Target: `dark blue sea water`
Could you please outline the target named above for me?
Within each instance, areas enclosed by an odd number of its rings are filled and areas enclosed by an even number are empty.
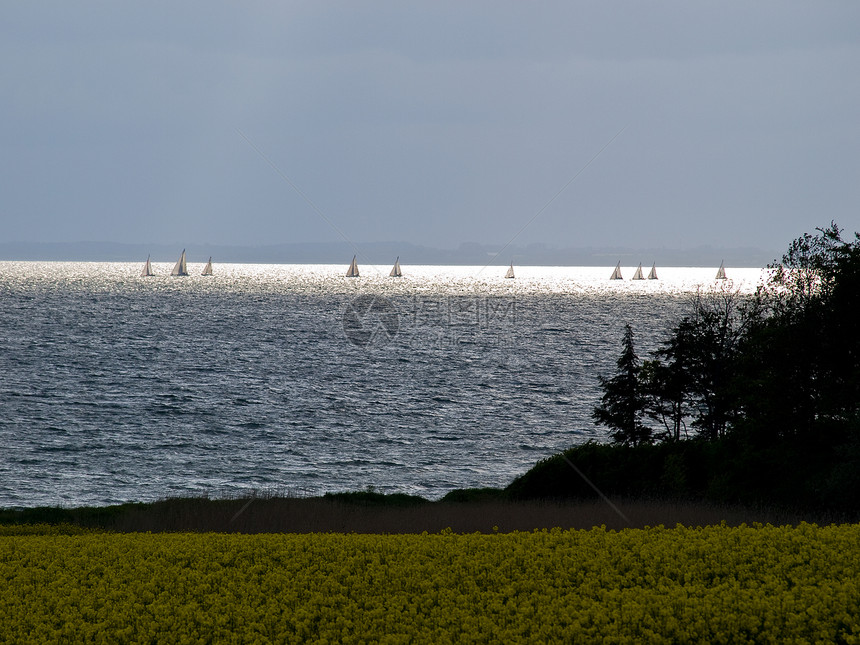
[[[454,488],[504,486],[539,460],[578,442],[605,438],[605,430],[594,426],[589,415],[600,395],[596,376],[613,372],[624,322],[632,323],[641,356],[654,348],[677,317],[688,310],[695,290],[728,287],[713,280],[714,269],[663,269],[658,281],[608,281],[611,268],[518,268],[515,280],[504,280],[504,267],[403,267],[404,278],[388,278],[388,267],[362,267],[361,278],[344,278],[345,266],[269,265],[215,265],[215,276],[169,277],[170,265],[155,265],[157,276],[141,279],[136,263],[0,263],[0,507],[93,504],[151,500],[178,495],[234,496],[257,491],[304,495],[368,488],[438,498]],[[731,288],[751,289],[759,270],[729,269]],[[203,264],[188,266],[197,275]]]

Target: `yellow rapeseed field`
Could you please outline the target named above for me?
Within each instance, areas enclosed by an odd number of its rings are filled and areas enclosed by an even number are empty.
[[[64,534],[40,529],[0,531],[0,642],[174,642],[483,643],[556,642],[860,643],[860,525],[824,526],[804,524],[796,527],[755,526],[684,528],[556,530],[499,534],[364,535],[360,534]]]

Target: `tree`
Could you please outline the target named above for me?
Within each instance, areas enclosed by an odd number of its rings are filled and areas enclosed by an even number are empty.
[[[655,353],[655,358],[643,364],[640,381],[646,400],[646,413],[649,418],[661,424],[664,429],[661,439],[679,441],[682,434],[686,437],[688,426],[694,428],[702,438],[711,440],[725,436],[730,423],[735,418],[738,405],[735,386],[740,343],[750,323],[757,315],[757,308],[744,302],[738,291],[726,288],[704,294],[698,291],[692,305],[692,312],[681,320],[672,330],[662,345]]]
[[[730,433],[740,433],[760,446],[774,445],[786,438],[802,438],[808,446],[836,446],[850,440],[860,445],[860,303],[860,234],[855,233],[853,242],[844,240],[838,226],[834,222],[812,234],[806,234],[793,241],[781,262],[770,265],[771,277],[751,298],[729,288],[697,293],[691,312],[676,325],[651,360],[640,363],[634,350],[632,329],[626,325],[618,371],[612,379],[599,379],[604,395],[592,415],[596,422],[612,428],[614,442],[631,445],[659,440],[678,441],[691,430],[704,440],[718,441]]]
[[[646,402],[646,416],[663,426],[664,430],[660,437],[662,440],[679,441],[682,434],[687,438],[687,421],[691,413],[692,397],[692,376],[689,370],[691,344],[686,337],[687,326],[679,325],[655,353],[657,358],[644,362],[641,369],[641,383]]]
[[[825,429],[844,428],[846,421],[857,424],[860,398],[860,284],[860,235],[856,234],[853,242],[843,241],[840,229],[832,221],[829,227],[817,229],[818,235],[806,234],[794,241],[780,263],[771,264],[772,278],[757,292],[757,299],[765,315],[746,337],[744,347],[742,411],[759,440],[770,442],[789,437],[806,437],[819,442],[831,440],[821,434]]]
[[[611,427],[614,444],[635,445],[659,439],[668,443],[654,448],[608,452],[616,464],[634,454],[644,465],[635,477],[637,490],[655,490],[655,483],[675,482],[677,491],[694,490],[721,500],[772,500],[778,503],[840,508],[856,515],[860,493],[860,233],[847,242],[837,226],[833,224],[794,240],[781,262],[770,265],[771,277],[751,298],[729,288],[698,294],[691,311],[674,326],[652,359],[640,363],[634,349],[632,329],[627,324],[617,371],[613,378],[599,378],[604,395],[592,415],[596,422]],[[703,441],[680,445],[688,430],[694,430]]]
[[[777,319],[787,320],[802,317],[821,303],[830,299],[833,293],[844,280],[846,265],[850,265],[852,257],[857,258],[858,243],[850,244],[842,239],[842,230],[832,221],[827,228],[817,228],[817,236],[807,233],[793,241],[781,261],[769,264],[771,275],[767,283],[758,290],[759,299]],[[860,233],[854,235],[860,242]]]
[[[753,304],[747,305],[737,290],[722,288],[706,294],[698,293],[693,316],[683,320],[679,326],[676,336],[682,345],[685,356],[690,392],[696,411],[692,424],[698,431],[699,435],[710,440],[721,438],[725,435],[731,422],[736,418],[738,409],[736,377],[740,346],[748,328],[758,316],[758,308]]]
[[[599,424],[605,425],[614,431],[610,435],[615,443],[625,445],[636,445],[652,442],[651,430],[641,422],[646,406],[646,400],[640,384],[640,362],[635,352],[632,327],[626,323],[622,344],[622,352],[617,362],[618,371],[615,376],[609,379],[599,376],[599,381],[604,392],[600,404],[593,409],[592,418]]]

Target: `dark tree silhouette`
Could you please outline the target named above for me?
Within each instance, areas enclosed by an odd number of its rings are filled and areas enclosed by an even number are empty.
[[[614,431],[610,434],[615,443],[625,445],[637,445],[652,442],[651,430],[641,422],[647,404],[640,383],[640,363],[634,349],[633,332],[630,325],[626,323],[622,344],[622,352],[617,362],[618,371],[615,376],[609,379],[598,377],[604,393],[600,405],[594,408],[592,418],[599,424],[605,425]]]
[[[692,312],[676,325],[652,360],[645,361],[638,373],[639,392],[645,397],[645,416],[663,427],[659,439],[678,440],[691,428],[704,440],[719,440],[731,432],[745,433],[760,445],[773,445],[785,438],[804,437],[820,443],[845,440],[846,422],[860,426],[860,234],[851,242],[843,241],[840,229],[833,223],[814,234],[806,234],[794,241],[780,262],[770,265],[771,277],[750,299],[729,288],[698,295]]]
[[[640,363],[635,351],[631,326],[626,326],[615,376],[599,379],[603,395],[592,416],[596,423],[610,427],[613,445],[584,444],[567,450],[563,460],[586,472],[608,495],[665,494],[735,503],[774,504],[808,510],[836,509],[850,521],[860,518],[860,233],[848,242],[834,223],[794,241],[780,262],[770,266],[771,276],[754,296],[742,296],[728,287],[699,295],[690,314],[678,321],[651,359]],[[582,496],[582,486],[560,459],[548,459],[512,485],[520,496]]]
[[[690,315],[683,318],[672,330],[652,360],[644,362],[641,374],[641,385],[646,398],[646,413],[648,417],[662,425],[664,430],[659,438],[667,440],[680,440],[682,432],[686,438],[688,426],[696,430],[699,436],[706,439],[715,439],[725,436],[730,423],[736,417],[737,409],[735,386],[740,343],[757,308],[745,304],[738,292],[727,287],[707,294],[697,293]]]
[[[658,438],[671,441],[677,441],[688,436],[687,427],[693,402],[692,391],[693,378],[689,368],[693,359],[690,355],[691,343],[686,336],[687,327],[679,325],[655,354],[657,359],[643,362],[641,373],[641,382],[646,402],[646,415],[664,428]]]
[[[770,266],[771,276],[754,296],[743,296],[728,287],[698,295],[690,314],[678,321],[651,359],[640,363],[634,349],[632,328],[627,324],[614,377],[599,379],[604,396],[591,415],[598,424],[610,427],[613,446],[580,445],[565,454],[570,462],[583,465],[603,489],[619,494],[661,491],[707,498],[722,502],[762,503],[767,501],[809,509],[832,508],[860,518],[860,305],[860,233],[847,242],[837,226],[833,224],[794,240],[781,261]]]
[[[860,238],[856,233],[854,242],[843,241],[839,228],[833,222],[829,227],[818,229],[818,235],[806,234],[793,242],[781,262],[771,265],[772,277],[756,294],[762,310],[765,314],[746,336],[743,348],[741,410],[759,440],[769,443],[792,437],[804,437],[818,442],[831,440],[821,434],[838,427],[843,438],[844,422],[858,423],[858,407],[860,400]]]

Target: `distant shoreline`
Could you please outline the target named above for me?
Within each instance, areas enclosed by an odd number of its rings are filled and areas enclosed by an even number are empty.
[[[749,247],[719,248],[700,246],[688,249],[607,247],[555,248],[539,244],[519,246],[511,246],[465,243],[454,249],[438,249],[402,242],[356,243],[354,247],[345,243],[302,243],[255,246],[196,244],[129,244],[106,242],[66,242],[58,243],[0,242],[0,261],[53,261],[144,262],[149,255],[154,262],[174,262],[182,249],[186,247],[189,258],[201,258],[202,263],[211,255],[214,262],[229,263],[293,264],[333,264],[346,263],[357,253],[360,263],[388,265],[398,256],[404,265],[505,266],[512,262],[521,266],[613,266],[620,261],[624,265],[653,264],[666,267],[702,267],[717,266],[722,262],[731,267],[764,267],[779,256],[776,252]]]

